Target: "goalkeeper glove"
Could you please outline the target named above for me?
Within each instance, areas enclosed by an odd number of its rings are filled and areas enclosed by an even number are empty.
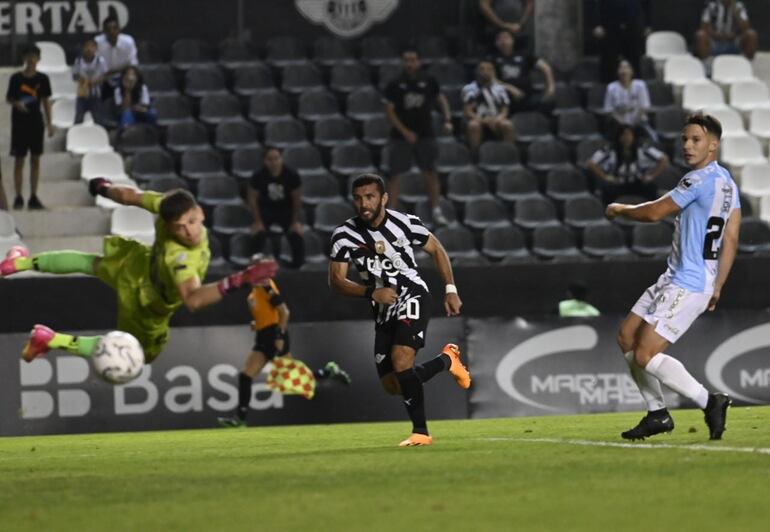
[[[108,189],[113,185],[112,181],[108,179],[100,177],[90,179],[88,185],[90,194],[95,197],[96,195],[100,195],[104,197],[108,197],[107,193]]]
[[[251,265],[243,270],[232,274],[224,278],[217,283],[217,287],[223,296],[236,290],[242,286],[258,284],[274,276],[278,269],[278,264],[272,260],[261,260]]]

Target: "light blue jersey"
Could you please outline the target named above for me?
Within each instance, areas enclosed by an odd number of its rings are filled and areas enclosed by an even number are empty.
[[[682,209],[676,219],[672,248],[668,261],[668,274],[674,284],[693,292],[712,293],[718,269],[718,256],[725,227],[733,210],[741,208],[738,187],[727,170],[714,161],[703,168],[689,172],[682,178],[676,188],[669,192],[669,196]]]

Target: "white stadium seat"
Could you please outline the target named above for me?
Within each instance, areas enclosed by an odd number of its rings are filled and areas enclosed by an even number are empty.
[[[708,107],[704,109],[704,112],[713,116],[719,120],[722,126],[722,138],[733,137],[746,137],[750,135],[746,132],[741,114],[736,110],[726,106],[724,107],[714,108]]]
[[[759,140],[751,136],[741,138],[731,137],[723,139],[721,143],[721,154],[720,158],[724,163],[728,164],[734,177],[739,180],[742,173],[742,168],[746,165],[754,163],[766,163],[767,161],[763,154],[761,144]]]
[[[21,243],[21,239],[16,229],[15,218],[8,212],[0,209],[0,246],[3,246],[6,250],[12,246]],[[4,251],[2,256],[5,255]]]
[[[69,73],[70,69],[66,61],[66,55],[62,46],[55,42],[45,41],[41,41],[35,43],[41,52],[40,60],[37,65],[37,70],[46,74],[65,73]]]
[[[712,109],[727,109],[724,99],[724,95],[719,86],[711,82],[705,81],[699,82],[691,82],[684,85],[682,97],[682,106],[686,111],[693,112],[707,108]]]
[[[68,71],[67,72],[55,73],[49,74],[52,94],[50,99],[53,101],[64,98],[75,99],[76,95],[77,86],[75,82],[72,78],[72,74]]]
[[[149,245],[153,244],[155,237],[154,217],[149,211],[135,206],[119,206],[112,211],[111,220],[111,233],[129,238],[133,238]]]
[[[720,55],[715,57],[712,66],[712,80],[721,85],[729,85],[736,82],[743,81],[750,81],[755,79],[751,63],[742,55]]]
[[[770,162],[765,163],[753,163],[745,165],[742,170],[740,189],[742,193],[749,198],[755,211],[760,208],[761,197],[770,196]]]
[[[765,109],[770,108],[770,92],[767,85],[763,82],[759,80],[749,81],[737,82],[730,85],[729,93],[730,95],[730,105],[747,115],[754,109]]]
[[[770,195],[762,196],[760,200],[760,211],[759,215],[761,219],[770,223]]]
[[[52,123],[55,128],[64,130],[68,129],[74,125],[75,109],[75,100],[67,98],[53,101],[52,106]]]
[[[90,152],[95,152],[100,153],[114,151],[109,142],[108,133],[104,128],[98,125],[79,124],[72,127],[67,131],[66,142],[66,150],[71,153],[77,155],[81,155]]]
[[[751,134],[759,138],[764,143],[766,150],[770,141],[770,107],[766,108],[752,109],[749,121],[749,130]]]
[[[678,87],[680,87],[690,82],[697,81],[706,81],[704,65],[700,60],[690,55],[674,56],[667,59],[664,65],[664,81]]]
[[[81,164],[81,178],[85,180],[89,180],[96,177],[104,177],[113,180],[117,180],[126,181],[128,177],[125,171],[123,158],[117,152],[109,152],[99,153],[89,152],[84,155]]]
[[[668,31],[658,31],[648,34],[646,41],[646,55],[657,61],[664,61],[670,57],[674,56],[689,55],[686,41],[682,35],[676,32]]]

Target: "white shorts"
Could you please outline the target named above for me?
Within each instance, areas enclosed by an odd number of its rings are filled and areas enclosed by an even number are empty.
[[[689,328],[698,316],[707,309],[711,297],[710,293],[693,292],[672,283],[670,276],[665,273],[660,276],[655,284],[647,288],[630,311],[648,323],[655,326],[655,332],[672,343],[676,342]]]

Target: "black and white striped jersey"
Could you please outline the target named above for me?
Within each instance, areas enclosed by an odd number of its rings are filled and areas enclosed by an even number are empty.
[[[431,233],[416,216],[387,209],[383,222],[375,229],[368,226],[358,217],[351,218],[336,228],[332,235],[330,260],[340,262],[352,262],[357,269],[364,283],[375,288],[390,287],[397,291],[400,301],[418,292],[428,292],[426,284],[418,272],[414,254],[414,246],[424,247]],[[398,301],[393,305],[375,305],[375,318],[378,323],[384,323],[390,319],[399,305]]]

